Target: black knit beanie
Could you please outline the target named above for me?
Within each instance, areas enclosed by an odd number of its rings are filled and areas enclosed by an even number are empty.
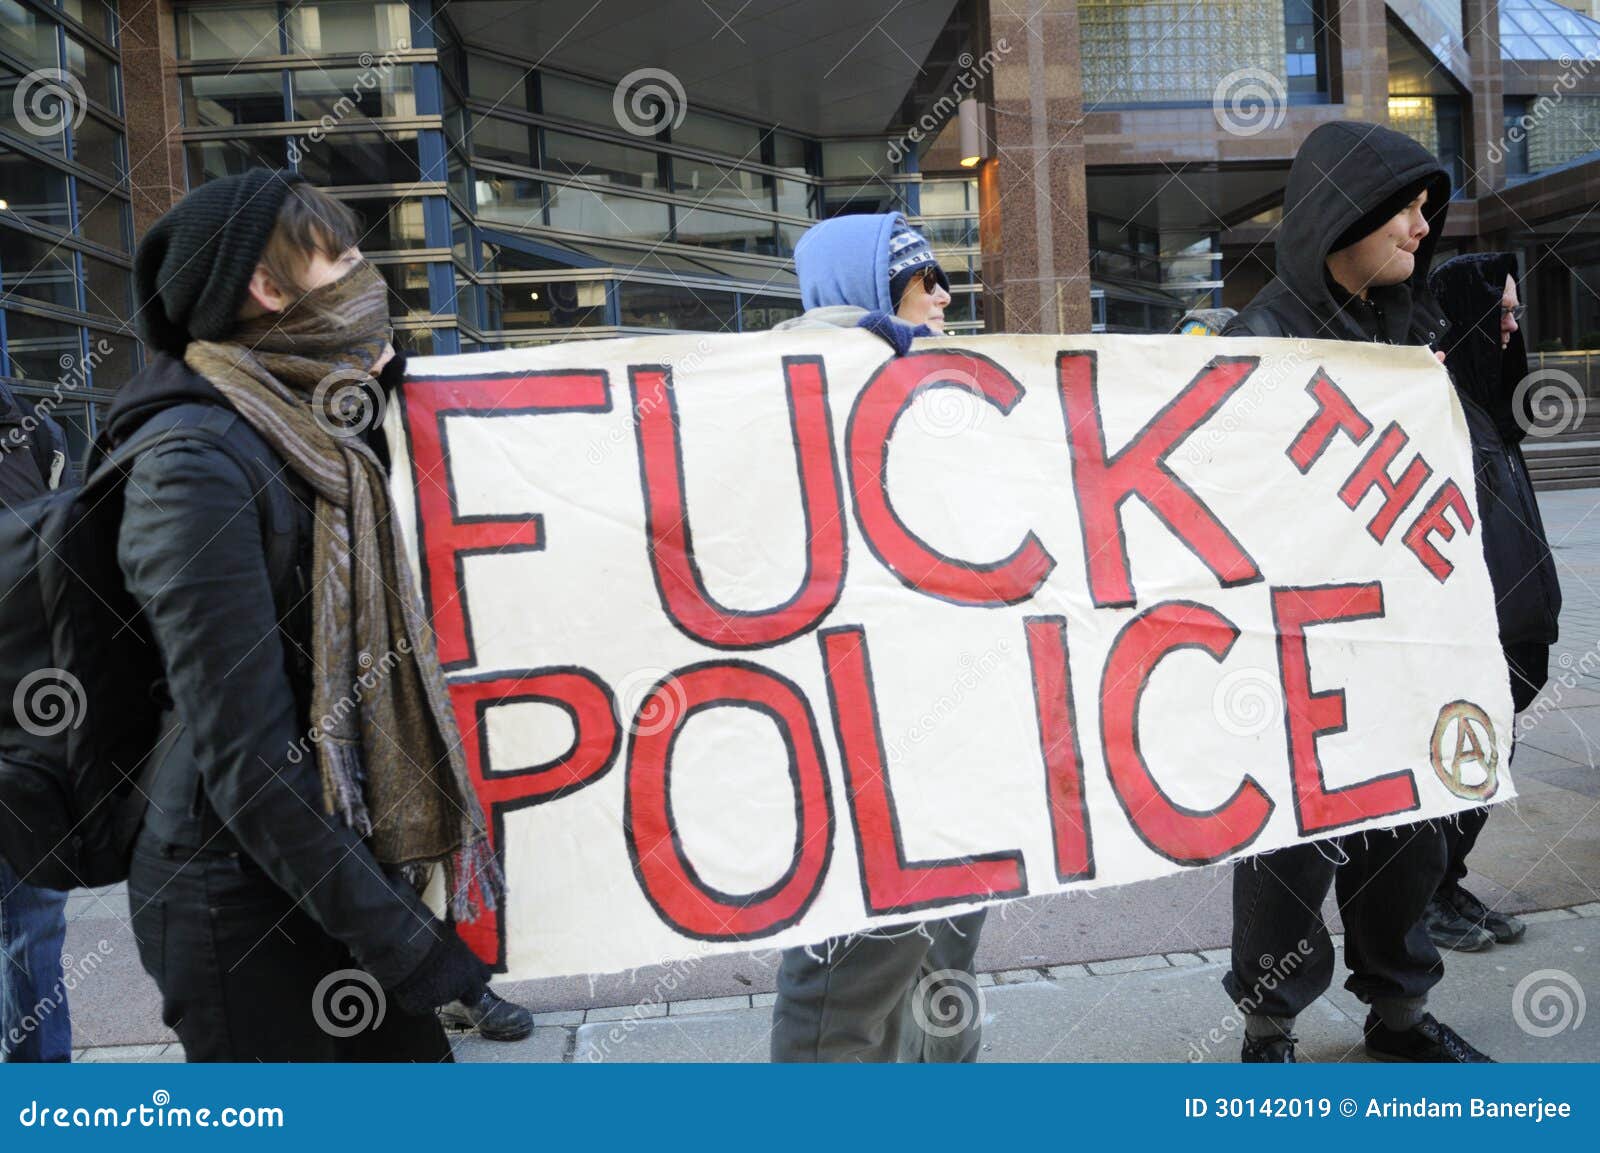
[[[1353,224],[1342,232],[1329,250],[1330,255],[1357,243],[1378,229],[1402,210],[1425,189],[1429,189],[1438,178],[1436,174],[1430,174],[1398,190],[1365,214]]]
[[[304,179],[290,170],[253,168],[242,174],[215,179],[192,191],[154,223],[139,243],[134,256],[134,283],[137,325],[142,339],[152,348],[180,357],[190,340],[220,340],[235,329],[251,278],[272,233],[289,186]]]

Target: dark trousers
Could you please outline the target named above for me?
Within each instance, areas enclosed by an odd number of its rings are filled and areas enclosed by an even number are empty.
[[[1445,873],[1440,885],[1440,891],[1453,890],[1466,877],[1468,870],[1466,860],[1488,819],[1489,811],[1487,805],[1461,812],[1454,818],[1439,821],[1447,852],[1447,864]]]
[[[1392,829],[1353,834],[1330,841],[1301,844],[1238,862],[1233,873],[1232,969],[1224,978],[1224,987],[1243,1012],[1292,1019],[1330,986],[1334,967],[1333,946],[1320,909],[1332,884],[1345,928],[1346,961],[1352,973],[1345,986],[1364,1002],[1421,999],[1443,975],[1442,959],[1419,920],[1445,871],[1445,843],[1436,822],[1424,822]]]
[[[973,967],[986,912],[980,912],[924,924],[926,935],[910,925],[882,931],[882,935],[861,934],[835,940],[812,949],[794,948],[783,951],[769,1045],[773,1062],[975,1062],[981,1038],[982,999]]]
[[[163,1021],[179,1035],[188,1061],[401,1061],[446,1062],[452,1060],[450,1045],[436,1017],[403,1014],[343,947],[317,927],[246,855],[176,848],[142,836],[135,849],[128,884],[133,926],[142,964],[163,993]]]

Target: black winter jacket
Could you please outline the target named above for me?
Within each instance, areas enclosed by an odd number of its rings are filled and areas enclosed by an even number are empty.
[[[4,383],[0,381],[0,507],[19,505],[43,493],[49,488],[52,477],[60,474],[66,463],[67,446],[64,432],[45,409],[19,400]]]
[[[200,405],[226,426],[223,437],[238,455],[257,464],[253,477],[227,451],[191,441],[155,446],[141,453],[130,472],[118,549],[119,565],[165,670],[166,683],[155,690],[163,733],[172,734],[155,755],[144,834],[183,848],[244,852],[384,986],[391,989],[416,970],[435,941],[448,931],[400,876],[380,865],[359,836],[325,813],[314,745],[310,741],[310,608],[306,584],[312,525],[310,492],[263,439],[229,408],[210,382],[163,354],[120,390],[99,449],[122,443],[149,420],[170,419],[173,405]]]
[[[1557,640],[1561,593],[1556,571],[1520,444],[1531,421],[1531,391],[1517,399],[1517,385],[1529,375],[1522,332],[1515,332],[1502,350],[1499,308],[1508,276],[1516,275],[1516,258],[1509,254],[1469,254],[1447,261],[1430,277],[1430,289],[1452,323],[1444,345],[1446,363],[1465,413],[1471,438],[1483,545],[1496,599],[1501,642],[1504,646],[1534,645],[1547,647]],[[1514,401],[1521,401],[1524,412],[1514,412]]]
[[[1306,138],[1291,166],[1276,244],[1276,277],[1225,328],[1224,335],[1379,341],[1395,344],[1432,344],[1444,333],[1444,318],[1425,287],[1430,263],[1448,211],[1451,180],[1435,158],[1411,138],[1385,127],[1336,121],[1318,127]],[[1338,236],[1390,197],[1422,179],[1430,181],[1424,212],[1430,230],[1416,253],[1414,273],[1406,283],[1369,290],[1367,302],[1352,297],[1330,279],[1325,262]]]

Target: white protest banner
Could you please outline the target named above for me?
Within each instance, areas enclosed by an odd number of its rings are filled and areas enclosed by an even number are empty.
[[[388,412],[397,508],[434,624],[473,774],[508,875],[508,908],[462,928],[475,949],[519,978],[612,971],[721,951],[793,945],[1021,897],[1145,879],[1315,838],[1404,823],[1510,797],[1511,702],[1481,545],[1466,424],[1444,372],[1426,350],[1318,342],[1067,336],[924,340],[901,359],[864,331],[607,340],[410,362],[402,400]]]

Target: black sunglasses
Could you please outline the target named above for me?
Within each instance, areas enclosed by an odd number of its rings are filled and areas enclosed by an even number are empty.
[[[940,267],[936,264],[929,264],[922,268],[919,275],[924,292],[931,295],[937,287],[944,285],[945,277]]]

